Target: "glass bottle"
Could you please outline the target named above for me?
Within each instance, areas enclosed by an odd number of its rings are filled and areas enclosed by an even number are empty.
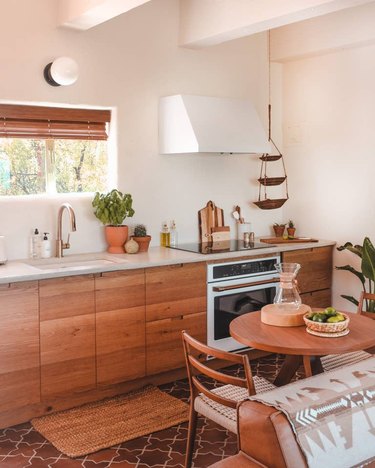
[[[169,247],[170,245],[170,233],[169,228],[167,222],[164,222],[162,225],[162,229],[160,233],[160,245],[164,247]]]
[[[175,221],[173,220],[172,220],[170,228],[170,246],[176,247],[178,243],[178,234]]]
[[[280,273],[280,282],[273,302],[283,309],[298,309],[302,303],[301,298],[298,292],[296,281],[296,277],[299,270],[301,266],[297,263],[280,263],[275,265],[276,270]]]

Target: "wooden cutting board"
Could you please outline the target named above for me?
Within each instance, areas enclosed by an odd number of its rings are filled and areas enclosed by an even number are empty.
[[[212,228],[224,226],[224,214],[222,209],[217,207],[212,201],[208,201],[205,207],[198,211],[199,229],[201,242],[210,242],[212,239]]]
[[[290,239],[285,239],[282,237],[269,237],[267,238],[261,238],[260,241],[266,243],[274,244],[285,243],[303,243],[318,242],[318,239],[310,238],[297,238],[297,237]]]

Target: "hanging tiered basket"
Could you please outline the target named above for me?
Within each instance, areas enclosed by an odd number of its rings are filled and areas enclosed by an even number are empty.
[[[258,201],[253,203],[261,209],[276,209],[281,207],[289,199],[288,193],[287,176],[283,156],[271,138],[271,105],[268,106],[269,120],[269,140],[279,154],[272,155],[268,154],[264,154],[260,157],[261,165],[260,175],[258,179],[259,185],[259,190]],[[267,164],[276,162],[281,160],[284,175],[277,177],[267,177]],[[285,198],[268,198],[267,188],[281,185],[285,182]]]

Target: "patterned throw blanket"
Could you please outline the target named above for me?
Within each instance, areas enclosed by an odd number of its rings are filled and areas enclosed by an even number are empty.
[[[250,398],[276,408],[285,413],[292,425],[298,441],[310,468],[341,468],[362,466],[375,460],[375,356],[353,365],[314,376]]]

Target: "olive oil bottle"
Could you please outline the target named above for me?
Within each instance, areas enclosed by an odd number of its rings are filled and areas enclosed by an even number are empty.
[[[170,245],[170,232],[167,221],[162,224],[162,229],[160,233],[160,245],[164,247],[169,247]]]

